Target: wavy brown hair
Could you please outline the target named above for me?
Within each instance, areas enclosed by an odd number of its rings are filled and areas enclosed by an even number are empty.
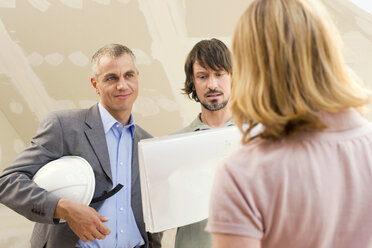
[[[214,71],[225,71],[230,74],[232,73],[231,53],[225,44],[221,41],[217,39],[213,38],[209,40],[203,40],[196,43],[188,55],[184,67],[186,78],[182,91],[186,95],[191,99],[193,99],[197,102],[199,102],[195,89],[194,84],[194,75],[193,66],[196,61],[203,67],[206,69],[210,69]]]
[[[274,140],[285,137],[303,128],[321,130],[327,127],[318,118],[318,111],[336,112],[352,107],[358,108],[366,104],[369,100],[366,91],[359,86],[357,78],[347,69],[342,58],[340,46],[341,42],[340,37],[332,21],[321,3],[315,0],[254,0],[240,19],[235,30],[232,47],[233,53],[232,92],[231,96],[233,117],[237,125],[243,133],[243,144],[257,137]],[[264,130],[255,137],[249,137],[249,132],[259,123],[263,124]],[[248,123],[248,128],[243,127]]]

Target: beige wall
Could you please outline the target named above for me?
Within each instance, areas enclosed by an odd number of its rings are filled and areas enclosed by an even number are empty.
[[[156,136],[165,135],[188,124],[195,117],[200,107],[179,93],[184,81],[183,64],[187,53],[196,42],[204,38],[218,37],[229,45],[235,24],[250,0],[83,0],[0,0],[0,170],[10,163],[18,152],[28,145],[41,119],[50,111],[59,109],[88,107],[98,100],[89,82],[90,72],[89,58],[96,49],[107,43],[124,43],[136,52],[140,73],[140,94],[133,111],[136,122]],[[372,86],[372,16],[345,0],[325,0],[326,4],[332,13],[345,41],[345,56],[348,63],[366,83]],[[25,247],[31,231],[31,223],[0,205],[0,216],[3,220],[0,225],[0,247]]]

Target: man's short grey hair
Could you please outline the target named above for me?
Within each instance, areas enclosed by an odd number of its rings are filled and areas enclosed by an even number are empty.
[[[134,64],[135,64],[135,56],[133,52],[127,47],[123,45],[119,44],[108,44],[99,49],[92,57],[91,61],[92,67],[92,76],[97,79],[97,77],[100,73],[98,64],[100,60],[103,56],[108,56],[113,58],[117,58],[125,54],[129,54],[130,55],[132,59]]]

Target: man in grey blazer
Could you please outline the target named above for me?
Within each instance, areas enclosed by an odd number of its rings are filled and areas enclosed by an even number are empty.
[[[135,57],[130,49],[122,45],[110,44],[99,49],[92,58],[93,72],[91,83],[100,98],[100,102],[88,109],[78,110],[67,110],[50,113],[41,123],[36,135],[31,141],[31,146],[19,154],[11,165],[3,171],[0,177],[0,202],[32,221],[36,222],[31,239],[31,247],[51,247],[55,248],[82,247],[121,247],[125,248],[140,247],[160,247],[161,234],[154,234],[146,233],[143,220],[137,147],[140,140],[151,137],[148,133],[135,124],[131,112],[132,106],[138,95],[138,71],[135,65]],[[61,199],[39,187],[31,179],[41,167],[51,161],[67,155],[75,155],[85,158],[90,164],[94,172],[96,185],[93,198],[98,200],[88,206],[65,199]],[[116,194],[107,198],[118,183],[124,185]],[[60,223],[60,219],[65,219],[66,223]]]

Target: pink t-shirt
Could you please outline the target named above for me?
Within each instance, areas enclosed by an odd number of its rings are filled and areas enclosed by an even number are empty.
[[[354,108],[337,114],[321,113],[319,118],[330,127],[324,132],[303,132],[278,142],[259,139],[245,146],[225,162],[217,172],[211,197],[209,219],[206,230],[211,232],[240,235],[260,239],[264,248],[272,247],[279,248],[329,248],[372,247],[372,125],[354,110]]]

